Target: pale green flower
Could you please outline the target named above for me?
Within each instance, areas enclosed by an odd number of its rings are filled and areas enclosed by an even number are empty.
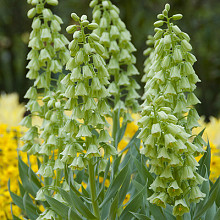
[[[176,200],[175,203],[173,210],[173,215],[176,216],[181,216],[185,213],[189,212],[189,208],[184,201],[185,200],[180,199],[182,200]]]

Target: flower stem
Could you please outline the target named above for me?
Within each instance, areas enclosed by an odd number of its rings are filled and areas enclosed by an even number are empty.
[[[96,186],[95,179],[94,168],[93,161],[92,157],[89,161],[88,167],[89,171],[89,180],[91,196],[92,204],[94,213],[97,219],[99,220],[101,219],[100,217],[100,213],[99,209],[98,202],[96,199]]]

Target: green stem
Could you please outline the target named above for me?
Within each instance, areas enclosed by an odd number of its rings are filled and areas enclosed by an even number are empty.
[[[43,163],[46,164],[47,164],[47,163],[49,159],[47,155],[44,155],[43,158]],[[50,178],[46,177],[44,179],[45,186],[49,186],[49,179]]]
[[[183,220],[183,217],[181,216],[176,216],[176,220]]]
[[[101,218],[100,219],[100,214],[98,202],[96,199],[96,184],[95,180],[94,167],[93,160],[92,157],[89,161],[88,167],[89,171],[89,180],[91,196],[92,204],[94,213],[97,219],[100,220]]]
[[[115,141],[117,129],[117,123],[118,125],[117,119],[118,111],[114,111],[112,117],[112,124],[113,122],[112,131],[112,139],[113,137],[112,145],[115,146]]]

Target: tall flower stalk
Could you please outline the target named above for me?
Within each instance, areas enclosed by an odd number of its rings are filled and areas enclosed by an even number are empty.
[[[182,18],[182,14],[178,14],[171,16],[167,16],[170,9],[169,4],[166,4],[164,11],[158,15],[158,21],[154,23],[155,28],[154,43],[154,56],[149,63],[151,63],[150,67],[147,67],[148,79],[145,86],[144,102],[142,105],[142,117],[139,122],[141,129],[139,136],[142,140],[145,147],[141,149],[141,153],[145,155],[149,158],[150,172],[156,174],[156,178],[150,187],[154,193],[148,199],[151,203],[156,204],[164,208],[169,204],[173,206],[173,216],[180,216],[189,211],[189,206],[191,202],[197,203],[206,196],[200,191],[199,186],[204,180],[197,172],[199,165],[194,157],[203,152],[203,142],[202,138],[195,138],[193,141],[192,128],[199,126],[197,121],[199,117],[193,105],[200,103],[194,93],[196,83],[200,81],[195,72],[192,66],[196,60],[195,56],[191,53],[192,47],[189,42],[190,39],[187,33],[182,32],[178,26],[171,22]]]
[[[29,4],[33,5],[33,8],[28,11],[28,17],[33,19],[29,45],[28,45],[31,49],[28,55],[27,59],[30,60],[27,66],[29,70],[27,76],[29,79],[34,80],[34,84],[27,92],[25,96],[29,100],[26,106],[31,113],[31,114],[25,117],[21,123],[21,124],[29,129],[23,137],[22,139],[25,143],[21,149],[29,154],[36,155],[40,157],[43,157],[42,162],[37,174],[40,174],[44,179],[44,187],[39,190],[35,199],[45,201],[44,192],[49,193],[48,189],[54,185],[59,185],[60,179],[60,167],[58,166],[57,153],[60,152],[63,145],[62,139],[58,137],[59,135],[59,128],[65,119],[61,102],[62,97],[60,96],[62,88],[60,81],[63,77],[63,67],[69,59],[69,52],[66,47],[69,42],[64,35],[60,34],[62,19],[51,11],[48,7],[58,5],[58,0],[28,0]],[[32,125],[32,119],[35,115],[41,121],[41,125]],[[47,215],[48,209],[37,219],[44,219],[43,216]],[[49,178],[57,179],[54,182],[50,183]],[[55,92],[54,88],[58,88]]]
[[[63,156],[61,160],[66,162],[70,161],[69,167],[75,170],[80,170],[88,168],[89,181],[90,187],[91,199],[95,216],[100,220],[100,216],[96,192],[95,177],[95,169],[98,165],[100,172],[104,171],[107,160],[109,157],[117,153],[114,147],[110,143],[112,140],[106,128],[108,124],[104,116],[109,115],[110,113],[110,108],[106,102],[106,98],[110,95],[106,87],[109,83],[109,74],[103,57],[104,47],[99,43],[100,39],[99,36],[94,33],[87,33],[91,30],[94,30],[98,28],[98,24],[89,22],[86,15],[84,15],[80,18],[74,13],[71,14],[72,18],[78,24],[67,26],[67,32],[73,34],[73,40],[70,42],[69,47],[71,57],[67,64],[66,68],[72,72],[65,76],[62,82],[66,89],[64,96],[67,97],[67,102],[65,108],[72,111],[72,114],[68,120],[64,127],[66,144],[65,150],[61,153]]]
[[[89,6],[93,8],[93,21],[99,24],[99,28],[93,31],[100,37],[100,43],[104,46],[105,50],[103,55],[107,62],[108,70],[111,76],[112,80],[108,88],[109,92],[113,98],[113,110],[117,113],[120,109],[121,115],[125,120],[130,121],[132,120],[129,114],[129,108],[134,112],[138,109],[139,105],[137,100],[139,96],[136,90],[140,88],[140,87],[132,76],[140,74],[139,73],[135,66],[136,60],[135,56],[132,54],[137,50],[131,42],[131,36],[130,32],[126,28],[124,22],[120,19],[119,15],[120,11],[110,0],[92,0]],[[114,131],[113,136],[114,138]]]

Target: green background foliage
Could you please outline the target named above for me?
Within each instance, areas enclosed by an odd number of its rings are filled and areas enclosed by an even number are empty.
[[[218,28],[220,24],[220,2],[216,0],[174,0],[167,3],[171,3],[172,13],[182,13],[184,17],[179,24],[182,30],[190,34],[193,51],[198,60],[194,66],[196,71],[202,82],[198,84],[197,95],[203,103],[197,107],[200,115],[212,116],[219,116],[220,110],[220,45],[219,41],[220,35],[220,29]],[[21,100],[27,90],[32,82],[25,78],[27,61],[26,56],[29,50],[27,46],[31,22],[26,16],[29,7],[26,1],[8,0],[0,0],[0,91],[11,92],[15,91],[19,93]],[[156,15],[163,9],[164,5],[168,1],[160,0],[111,0],[121,9],[121,17],[127,26],[132,35],[132,40],[138,51],[135,54],[137,58],[137,66],[141,74],[137,79],[139,83],[143,73],[143,63],[145,58],[142,54],[146,46],[145,42],[147,38],[148,34],[153,34],[153,22],[156,21]],[[65,34],[65,28],[70,24],[70,13],[75,12],[80,15],[87,13],[91,21],[91,10],[89,7],[89,0],[62,0],[56,9],[56,13],[64,20],[63,31]],[[143,94],[143,85],[140,94]]]

